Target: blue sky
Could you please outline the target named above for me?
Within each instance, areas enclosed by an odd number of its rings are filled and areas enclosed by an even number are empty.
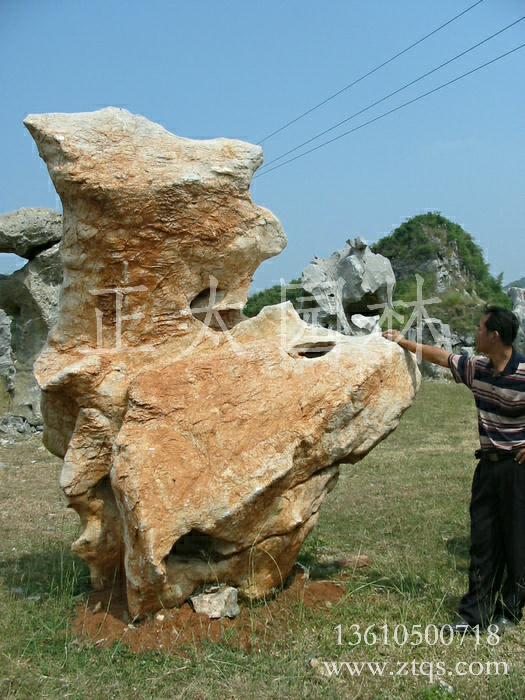
[[[476,0],[258,0],[121,0],[0,0],[0,131],[0,213],[28,206],[61,208],[46,170],[22,121],[28,113],[93,111],[112,104],[140,114],[178,135],[198,140],[224,136],[256,143],[373,69],[472,5]],[[463,226],[482,247],[493,274],[503,272],[505,282],[525,276],[525,129],[525,48],[310,154],[253,180],[251,191],[254,202],[272,210],[281,219],[289,244],[281,256],[263,264],[255,276],[253,290],[298,276],[314,255],[326,257],[343,247],[347,238],[361,235],[371,244],[413,215],[434,209]],[[460,18],[345,92],[262,144],[266,163],[433,69],[525,15],[524,0],[484,0]],[[525,21],[311,144],[313,146],[376,117],[525,43]],[[1,255],[0,270],[11,264]]]

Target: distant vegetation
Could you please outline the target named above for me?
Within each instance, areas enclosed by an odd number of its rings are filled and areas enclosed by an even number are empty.
[[[263,307],[278,304],[284,301],[291,301],[293,305],[297,308],[299,304],[298,298],[303,294],[301,286],[301,278],[292,280],[289,284],[290,288],[286,286],[282,289],[281,285],[277,285],[259,292],[257,292],[250,296],[243,310],[244,314],[249,317],[256,316]]]
[[[505,286],[504,290],[506,290],[511,287],[514,287],[525,288],[525,277],[520,278],[522,279],[516,280],[514,281]]]

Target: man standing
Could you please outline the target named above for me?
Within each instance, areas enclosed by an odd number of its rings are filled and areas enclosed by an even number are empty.
[[[451,353],[441,348],[416,343],[406,340],[398,331],[390,330],[382,334],[385,338],[435,364],[450,368],[456,382],[464,383],[473,392],[478,414],[478,424],[481,449],[475,452],[479,461],[474,475],[470,508],[471,534],[469,589],[460,602],[458,619],[445,627],[455,633],[487,628],[492,623],[491,630],[499,635],[520,621],[525,600],[525,356],[515,351],[512,346],[518,332],[518,319],[514,314],[500,307],[488,306],[479,324],[476,339],[476,350],[486,356],[467,357]],[[502,587],[504,571],[506,576]]]

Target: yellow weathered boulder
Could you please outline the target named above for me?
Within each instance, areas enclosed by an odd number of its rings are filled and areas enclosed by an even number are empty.
[[[413,357],[378,336],[351,338],[304,323],[289,303],[266,308],[253,320],[241,316],[252,276],[261,261],[279,253],[287,242],[278,220],[268,211],[254,205],[249,194],[250,179],[263,160],[260,147],[225,139],[200,142],[176,137],[159,126],[123,110],[109,108],[92,113],[32,115],[25,120],[47,165],[64,207],[64,233],[60,247],[64,270],[58,321],[34,369],[43,392],[44,440],[50,450],[65,459],[60,485],[83,522],[83,533],[72,548],[89,563],[93,584],[102,588],[123,567],[132,615],[183,603],[199,585],[211,581],[232,584],[249,597],[260,597],[286,580],[302,543],[317,521],[319,507],[337,479],[340,461],[355,462],[394,429],[418,388],[419,374]]]

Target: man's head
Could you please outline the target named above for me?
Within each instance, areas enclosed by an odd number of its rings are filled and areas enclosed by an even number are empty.
[[[502,307],[487,305],[484,315],[480,322],[476,339],[477,349],[482,352],[489,352],[489,349],[500,342],[507,347],[511,347],[517,335],[519,324],[518,320],[515,314],[507,310]]]

